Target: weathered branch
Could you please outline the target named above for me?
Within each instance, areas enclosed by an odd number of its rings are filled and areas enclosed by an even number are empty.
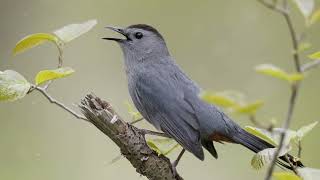
[[[148,134],[159,136],[168,137],[166,134],[137,128],[131,124],[124,121],[119,117],[108,103],[91,94],[86,96],[81,102],[80,106],[81,110],[85,117],[80,115],[51,96],[47,91],[47,87],[39,87],[33,85],[28,94],[35,90],[38,91],[47,98],[49,102],[54,104],[68,112],[78,119],[87,121],[93,124],[116,143],[120,148],[121,152],[131,163],[135,167],[137,172],[152,180],[183,180],[176,171],[168,158],[162,155],[159,155],[154,151],[148,147],[145,139],[145,135]]]
[[[175,171],[169,159],[163,155],[159,155],[154,151],[148,147],[145,138],[145,131],[137,128],[128,123],[121,119],[113,109],[110,104],[106,102],[101,100],[93,94],[89,94],[82,100],[79,106],[82,112],[93,125],[95,126],[112,140],[113,140],[120,149],[121,153],[125,156],[136,169],[137,172],[145,176],[149,179],[154,180],[179,180],[183,179]]]

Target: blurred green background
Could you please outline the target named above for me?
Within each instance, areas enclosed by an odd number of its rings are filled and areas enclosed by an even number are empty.
[[[65,25],[85,21],[89,19],[98,19],[98,25],[91,31],[67,45],[64,52],[65,66],[72,66],[77,71],[72,77],[56,81],[51,87],[50,93],[65,104],[77,109],[76,105],[86,93],[92,92],[109,101],[125,119],[131,119],[124,102],[129,100],[121,52],[117,44],[100,39],[114,34],[106,30],[102,27],[109,25],[126,26],[137,23],[144,23],[154,25],[164,36],[173,56],[186,72],[205,89],[218,91],[225,90],[235,90],[245,93],[252,100],[261,99],[267,103],[258,113],[258,120],[267,121],[273,117],[278,118],[280,124],[287,111],[289,92],[289,86],[284,82],[254,73],[254,66],[264,63],[272,63],[289,71],[293,71],[291,40],[283,17],[267,9],[255,0],[204,0],[200,1],[136,0],[84,0],[80,1],[74,0],[63,1],[39,0],[18,1],[14,0],[0,0],[0,40],[0,70],[13,69],[19,72],[32,81],[37,72],[44,69],[56,68],[58,51],[50,42],[13,58],[12,49],[17,41],[28,34],[40,32],[50,32]],[[0,180],[54,180],[61,179],[76,180],[99,179],[146,179],[135,172],[127,160],[122,159],[110,165],[110,161],[119,155],[119,149],[104,135],[99,130],[87,123],[76,119],[66,112],[51,104],[39,93],[35,92],[21,100],[13,103],[0,103]],[[184,156],[177,169],[186,179],[262,179],[265,171],[255,171],[250,166],[250,160],[253,154],[246,149],[237,145],[226,145],[216,144],[220,159],[216,160],[207,153],[203,163],[188,153]],[[319,111],[320,69],[308,73],[307,79],[303,82],[291,127],[295,129],[303,125],[319,120],[320,115]],[[320,169],[318,152],[320,147],[319,134],[319,126],[303,140],[303,160],[305,164]],[[308,62],[305,55],[320,50],[319,24],[305,30],[303,18],[294,7],[294,23],[298,31],[307,31],[307,40],[313,44],[313,48],[302,55],[303,62]],[[235,120],[242,125],[251,124],[246,118],[234,116]],[[138,125],[151,128],[146,122]],[[178,151],[169,156],[175,157]]]

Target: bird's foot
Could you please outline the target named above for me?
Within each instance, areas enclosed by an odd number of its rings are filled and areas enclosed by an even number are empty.
[[[174,177],[178,176],[177,175],[177,171],[175,166],[174,165],[173,163],[172,166],[172,172]]]
[[[177,158],[172,164],[172,170],[175,177],[177,175],[177,171],[176,168],[183,155],[185,151],[185,149],[182,149],[182,150],[179,154]]]

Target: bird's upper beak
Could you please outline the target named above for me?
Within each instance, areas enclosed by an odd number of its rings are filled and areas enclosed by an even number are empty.
[[[112,30],[121,34],[127,38],[125,39],[116,38],[112,38],[106,37],[108,38],[101,38],[107,40],[111,40],[119,42],[119,41],[128,40],[130,39],[124,31],[124,30],[123,28],[108,26],[104,28],[106,28]]]

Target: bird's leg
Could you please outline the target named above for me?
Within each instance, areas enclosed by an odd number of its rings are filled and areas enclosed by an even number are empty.
[[[177,173],[177,172],[176,168],[184,153],[185,153],[185,149],[183,148],[181,152],[179,154],[176,160],[172,163],[173,173],[175,176]]]
[[[173,163],[172,165],[173,167],[177,167],[178,164],[182,157],[185,152],[185,151],[184,147],[181,152],[179,154],[177,158]]]
[[[158,136],[169,138],[172,138],[170,136],[164,133],[153,131],[144,129],[140,129],[143,134],[146,135],[146,134]]]

